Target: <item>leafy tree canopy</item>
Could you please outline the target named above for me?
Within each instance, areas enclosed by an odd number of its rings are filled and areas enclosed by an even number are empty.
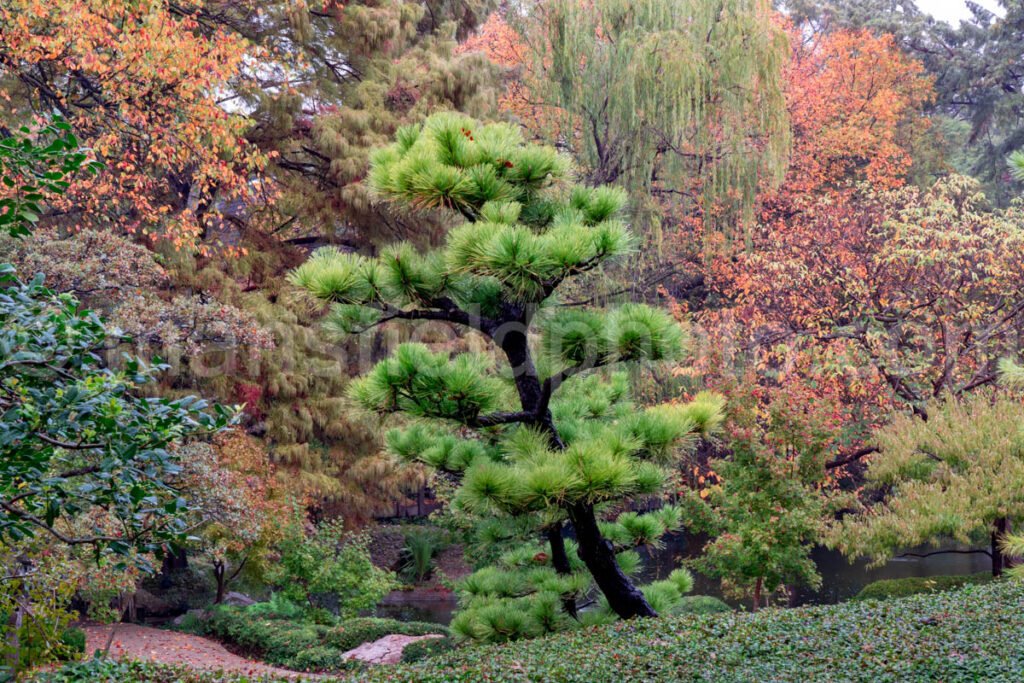
[[[0,535],[13,541],[45,531],[64,544],[94,546],[97,551],[128,555],[134,551],[160,553],[163,542],[179,540],[188,532],[185,516],[189,504],[171,484],[181,465],[170,446],[187,437],[222,430],[232,421],[231,411],[192,397],[179,399],[141,398],[136,393],[161,367],[146,367],[137,359],[125,357],[119,370],[105,367],[101,354],[117,334],[107,329],[94,313],[80,310],[73,296],[56,294],[44,288],[40,277],[27,284],[18,281],[9,265],[0,274],[4,288],[0,292],[0,466]]]

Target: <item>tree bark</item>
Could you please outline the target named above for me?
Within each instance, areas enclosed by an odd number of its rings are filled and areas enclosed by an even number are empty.
[[[187,553],[185,548],[174,546],[168,552],[163,559],[160,576],[160,586],[165,589],[170,588],[173,583],[172,576],[174,572],[189,568]]]
[[[576,531],[580,555],[613,610],[623,619],[638,617],[654,617],[658,614],[649,604],[643,594],[622,571],[618,564],[612,543],[603,537],[598,526],[593,505],[580,503],[570,507],[570,518]]]
[[[214,570],[214,574],[216,581],[216,595],[214,604],[220,604],[222,603],[226,593],[226,568],[223,562],[214,562],[213,566]]]
[[[600,532],[593,504],[579,503],[568,507],[569,519],[575,531],[580,555],[612,609],[622,618],[657,616],[657,612],[649,604],[643,594],[622,571],[617,562],[614,547]],[[558,432],[549,409],[544,403],[543,387],[530,352],[527,334],[527,313],[522,312],[507,319],[490,335],[505,354],[511,368],[523,411],[535,414],[532,425],[549,433],[552,448],[562,449],[566,447]],[[564,556],[564,543],[559,532],[557,540],[549,534],[548,539],[552,544],[553,564],[559,552]],[[567,556],[564,566],[568,567]]]
[[[755,612],[759,611],[762,594],[763,581],[762,577],[758,577],[755,583],[753,595],[753,606],[752,611]]]
[[[559,522],[546,529],[546,534],[551,550],[552,564],[558,574],[567,575],[571,574],[571,568],[567,554],[564,539],[562,534],[563,524]],[[576,600],[570,596],[562,599],[563,608],[572,618],[577,618],[578,614]]]

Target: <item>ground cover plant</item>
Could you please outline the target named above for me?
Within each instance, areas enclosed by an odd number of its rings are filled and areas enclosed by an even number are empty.
[[[1024,582],[1001,580],[982,585],[885,601],[867,600],[827,606],[764,610],[756,614],[737,613],[627,621],[503,645],[467,646],[412,664],[367,669],[336,679],[348,683],[445,683],[487,681],[548,681],[564,683],[703,681],[718,683],[748,681],[880,682],[933,681],[956,683],[975,681],[1017,681],[1024,675]],[[125,673],[123,678],[42,677],[40,681],[119,680],[129,683],[210,682],[240,683],[251,679],[206,677],[165,668],[136,665],[110,665]],[[66,670],[73,671],[87,667],[81,663]]]

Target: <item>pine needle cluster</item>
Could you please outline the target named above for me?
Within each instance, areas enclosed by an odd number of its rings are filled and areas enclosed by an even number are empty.
[[[677,603],[692,581],[685,570],[637,590],[633,582],[640,565],[639,546],[656,546],[664,534],[679,528],[681,513],[671,506],[640,514],[630,509],[658,498],[681,454],[721,425],[723,399],[703,392],[690,401],[643,408],[631,402],[626,374],[597,369],[622,362],[650,362],[680,357],[686,338],[680,323],[659,309],[633,303],[606,310],[564,305],[556,291],[565,281],[582,277],[630,251],[634,241],[620,217],[626,198],[619,189],[579,187],[568,180],[569,164],[552,148],[525,143],[517,129],[506,124],[481,124],[458,114],[437,114],[418,126],[400,129],[395,144],[374,153],[369,182],[380,196],[416,210],[450,209],[465,218],[436,250],[422,251],[409,244],[391,245],[375,259],[323,248],[290,275],[291,283],[333,306],[325,324],[339,333],[357,332],[391,320],[431,320],[477,331],[492,343],[492,355],[434,351],[422,344],[404,344],[349,387],[349,396],[369,412],[405,415],[403,425],[387,433],[387,446],[396,456],[448,473],[458,484],[451,507],[501,536],[511,527],[525,527],[533,541],[494,555],[495,561],[466,579],[460,587],[461,611],[453,627],[460,637],[492,641],[521,637],[618,616],[652,615]],[[588,598],[600,594],[594,609],[580,610]],[[576,541],[563,539],[562,529],[573,528]]]

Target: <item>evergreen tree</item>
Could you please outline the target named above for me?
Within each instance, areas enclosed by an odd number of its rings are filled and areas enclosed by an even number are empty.
[[[679,518],[670,510],[656,515],[616,514],[631,502],[660,494],[679,447],[714,429],[720,421],[721,399],[704,393],[691,402],[637,409],[628,402],[625,379],[573,378],[589,370],[616,363],[663,360],[679,354],[684,336],[678,323],[664,312],[632,303],[607,312],[566,305],[556,296],[559,286],[629,252],[633,242],[627,227],[617,217],[625,202],[624,192],[609,187],[588,188],[566,182],[567,164],[552,148],[525,144],[518,129],[505,123],[484,125],[458,114],[437,114],[421,125],[400,128],[394,144],[374,153],[369,181],[388,200],[419,210],[450,209],[464,216],[465,223],[449,232],[442,248],[422,252],[405,243],[391,245],[375,260],[323,247],[291,275],[292,282],[333,306],[326,324],[341,333],[357,332],[392,320],[441,321],[478,332],[492,344],[503,370],[484,354],[433,352],[423,344],[404,344],[354,384],[349,394],[366,408],[384,414],[403,413],[412,423],[389,434],[389,445],[396,454],[454,472],[460,481],[454,504],[477,513],[532,519],[546,531],[551,556],[534,560],[557,573],[557,585],[540,587],[519,573],[524,583],[495,591],[508,598],[532,593],[572,615],[580,583],[572,584],[574,553],[564,545],[561,527],[568,521],[574,530],[579,557],[614,612],[623,618],[656,615],[650,594],[678,592],[687,582],[682,574],[644,594],[627,575],[637,559],[630,547],[653,541]],[[500,619],[489,621],[494,632],[530,632],[500,621],[516,612],[505,609]]]
[[[237,3],[211,14],[211,20],[234,29],[262,48],[263,69],[242,78],[236,91],[254,123],[247,137],[273,156],[268,171],[281,191],[276,206],[283,216],[275,235],[302,244],[324,241],[365,248],[367,239],[377,242],[416,238],[429,241],[438,234],[439,226],[422,215],[413,223],[407,215],[372,201],[365,183],[371,149],[388,144],[399,126],[421,120],[435,111],[452,109],[483,117],[494,110],[500,80],[496,71],[481,55],[455,54],[456,42],[474,29],[497,4],[494,0],[357,0],[351,2],[274,0],[268,3]]]

